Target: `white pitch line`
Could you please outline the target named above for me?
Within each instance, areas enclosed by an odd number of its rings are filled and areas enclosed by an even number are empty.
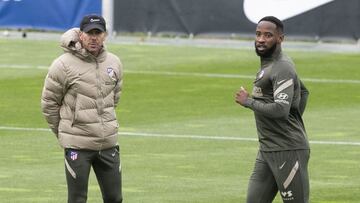
[[[15,64],[0,64],[0,68],[7,69],[5,68],[12,69],[48,69],[49,67],[50,66],[39,65],[35,66],[37,65],[31,65]]]
[[[226,136],[212,136],[202,135],[170,134],[151,133],[135,132],[119,132],[119,135],[130,136],[150,137],[171,138],[193,139],[213,140],[226,141],[247,141],[254,142],[259,141],[255,138],[245,138]],[[337,145],[360,146],[360,142],[356,142],[336,141],[308,141],[312,144],[325,145]],[[19,131],[41,131],[50,132],[50,129],[44,128],[30,128],[14,127],[0,126],[0,130]]]
[[[226,74],[205,73],[195,73],[177,72],[157,71],[138,71],[128,70],[130,71],[125,71],[126,73],[143,74],[161,75],[180,76],[192,76],[199,77],[220,78],[232,78],[237,79],[235,78],[246,79],[253,79],[256,77],[251,75],[246,75]],[[360,80],[356,80],[338,79],[329,79],[309,78],[302,78],[301,81],[320,83],[345,83],[356,84],[360,84]]]
[[[125,73],[136,74],[146,74],[155,75],[176,76],[182,76],[197,77],[218,78],[225,78],[238,79],[236,78],[245,79],[253,79],[256,77],[251,75],[229,74],[204,73],[194,73],[180,72],[158,71],[144,71],[138,70],[140,71],[132,70],[125,70]],[[352,84],[360,84],[360,80],[340,79],[335,79],[315,78],[302,78],[301,80],[306,82],[321,83],[332,83],[345,84],[343,83]],[[17,69],[42,69],[40,70],[48,69],[48,66],[41,65],[35,66],[27,65],[5,64],[0,64],[0,68]]]
[[[235,78],[250,79],[254,79],[255,77],[256,76],[246,75],[242,75],[228,74],[224,74],[206,73],[196,73],[178,72],[160,71],[143,71],[129,70],[124,72],[127,72],[125,73],[142,74],[160,75],[175,76],[184,76],[199,77],[218,78]]]
[[[197,135],[175,134],[164,134],[150,133],[132,132],[119,132],[120,135],[136,136],[149,137],[156,137],[175,138],[184,138],[197,139],[220,140],[227,141],[225,140],[236,141],[257,141],[257,139],[253,138],[244,138],[234,137],[216,136]]]

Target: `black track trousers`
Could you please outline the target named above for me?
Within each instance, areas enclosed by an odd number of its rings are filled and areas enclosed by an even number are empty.
[[[69,149],[65,149],[65,168],[68,190],[68,203],[86,203],[87,199],[88,185],[89,175],[91,167],[93,168],[101,190],[104,203],[122,203],[121,176],[121,169],[119,153],[119,146],[100,151]]]
[[[287,151],[267,152],[259,151],[253,172],[250,178],[246,203],[271,203],[278,191],[284,203],[309,203],[309,189],[308,164],[310,154],[310,150],[291,150]]]

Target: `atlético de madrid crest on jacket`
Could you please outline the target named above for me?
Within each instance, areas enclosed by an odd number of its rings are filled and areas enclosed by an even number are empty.
[[[112,67],[108,67],[107,70],[108,75],[111,77],[115,76],[114,75],[114,71]]]

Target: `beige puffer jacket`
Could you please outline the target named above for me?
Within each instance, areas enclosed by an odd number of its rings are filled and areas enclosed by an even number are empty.
[[[79,39],[79,29],[75,28],[64,33],[61,39],[61,46],[65,52],[53,62],[46,77],[41,100],[42,111],[51,129],[56,135],[61,146],[67,148],[98,150],[106,149],[117,145],[118,123],[116,118],[115,109],[120,97],[122,82],[122,65],[118,57],[110,53],[103,49],[97,58],[95,57],[82,48]]]

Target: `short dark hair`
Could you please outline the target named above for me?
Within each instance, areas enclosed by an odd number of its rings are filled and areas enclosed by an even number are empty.
[[[282,22],[282,21],[277,18],[273,16],[266,16],[264,17],[257,22],[260,23],[262,21],[267,21],[271,22],[275,24],[277,29],[280,33],[283,33],[284,31],[284,26]]]

